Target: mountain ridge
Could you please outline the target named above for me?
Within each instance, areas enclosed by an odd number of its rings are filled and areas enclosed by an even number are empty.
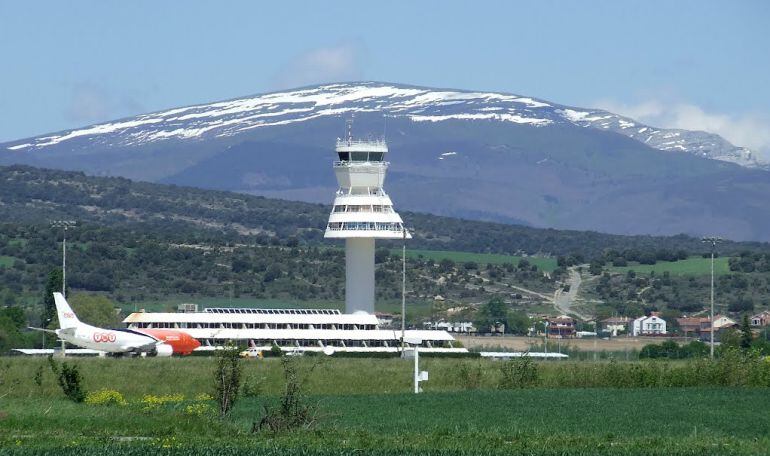
[[[138,180],[200,187],[329,204],[337,187],[331,167],[335,137],[344,136],[345,119],[355,115],[354,134],[373,131],[378,137],[387,129],[390,169],[385,187],[399,207],[405,210],[561,229],[585,229],[619,234],[694,235],[714,234],[739,240],[770,240],[770,173],[759,166],[751,168],[726,160],[706,159],[705,155],[739,157],[742,149],[700,135],[689,152],[681,151],[683,136],[663,137],[670,131],[656,130],[600,110],[579,110],[530,97],[492,92],[457,91],[378,83],[347,83],[321,85],[169,110],[0,145],[0,164],[18,164],[81,171],[94,175],[116,175]],[[651,146],[654,142],[671,142],[668,152]]]
[[[372,81],[313,85],[289,90],[269,92],[207,103],[202,103],[158,111],[96,124],[77,129],[70,129],[29,138],[34,142],[11,141],[4,144],[5,148],[12,151],[30,148],[40,148],[85,135],[96,136],[138,126],[175,120],[174,115],[211,107],[230,106],[233,114],[238,112],[237,104],[245,105],[241,111],[249,112],[249,101],[255,109],[260,104],[256,100],[269,100],[284,101],[299,96],[301,102],[333,101],[322,105],[344,105],[346,101],[363,100],[380,96],[403,98],[413,97],[412,104],[420,108],[416,111],[408,111],[409,102],[393,107],[381,106],[382,111],[394,116],[405,115],[416,121],[436,122],[456,118],[493,120],[544,125],[563,120],[588,128],[605,129],[622,134],[661,150],[689,152],[703,157],[735,163],[744,166],[765,168],[768,164],[761,161],[748,148],[736,147],[716,134],[700,131],[658,128],[600,109],[587,109],[555,103],[542,99],[505,92],[450,89]],[[464,101],[474,102],[480,99],[495,100],[523,104],[522,113],[532,114],[530,108],[552,108],[557,117],[545,111],[543,117],[524,116],[501,107],[488,106],[475,113],[456,113],[425,115],[418,112],[431,102],[460,103]],[[226,127],[226,121],[194,129],[163,130],[148,138],[138,138],[138,142],[162,140],[166,138],[191,139],[208,131]],[[320,111],[317,115],[333,115],[357,112],[352,107],[342,107],[335,110]],[[321,100],[311,95],[338,90],[339,100]],[[258,128],[261,124],[249,123],[252,118],[236,118],[232,119],[246,124],[244,128]],[[191,112],[178,119],[200,117],[205,117],[206,112]],[[349,95],[370,89],[371,94],[357,97]],[[223,117],[223,113],[212,112],[211,117]],[[272,116],[279,113],[263,113],[262,117]],[[221,135],[230,133],[224,130]],[[365,112],[368,108],[359,110]]]

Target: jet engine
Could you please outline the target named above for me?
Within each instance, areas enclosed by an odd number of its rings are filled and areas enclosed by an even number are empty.
[[[173,352],[173,346],[166,344],[158,344],[155,348],[150,354],[150,356],[164,357],[168,357],[172,356]]]

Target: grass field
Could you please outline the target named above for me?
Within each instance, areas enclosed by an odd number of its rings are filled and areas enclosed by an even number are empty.
[[[610,270],[614,272],[625,273],[629,270],[633,270],[638,273],[649,275],[653,270],[657,274],[668,272],[673,275],[705,275],[710,274],[710,258],[692,257],[687,259],[673,262],[659,262],[654,265],[649,265],[633,264],[623,267],[611,267]],[[714,269],[715,275],[721,275],[730,273],[728,262],[729,258],[725,257],[715,258],[714,265]]]
[[[11,267],[13,264],[17,259],[18,258],[7,256],[1,256],[0,254],[0,267]]]
[[[15,446],[20,454],[27,449],[55,448],[58,454],[81,454],[90,447],[88,454],[124,453],[135,447],[145,451],[186,454],[238,454],[446,454],[623,454],[765,454],[769,443],[767,433],[770,421],[765,411],[770,405],[768,390],[737,390],[721,389],[659,390],[639,389],[555,390],[542,389],[511,391],[472,391],[456,393],[338,396],[313,396],[308,400],[318,406],[316,429],[277,435],[249,434],[252,423],[259,418],[264,399],[248,398],[241,401],[227,421],[211,417],[187,417],[175,406],[144,413],[133,406],[95,406],[79,405],[60,400],[13,400],[3,403],[6,416],[0,424],[3,430],[0,445],[10,454]],[[648,404],[665,404],[663,411]]]
[[[212,411],[197,417],[184,411],[196,395],[211,392],[214,360],[202,358],[144,359],[77,359],[88,390],[112,388],[125,394],[128,405],[101,406],[71,403],[63,398],[44,359],[0,358],[0,454],[174,454],[270,454],[274,455],[359,454],[529,454],[533,455],[644,454],[766,454],[769,449],[770,389],[737,387],[645,388],[554,388],[543,387],[515,390],[495,390],[500,362],[472,360],[424,359],[421,367],[431,372],[423,395],[409,395],[411,361],[395,360],[309,358],[297,360],[303,372],[319,361],[306,383],[307,401],[317,407],[315,429],[276,434],[251,434],[252,423],[260,418],[263,404],[273,404],[282,389],[282,373],[278,359],[246,362],[245,383],[262,385],[259,395],[242,398],[229,418],[219,420]],[[642,375],[651,364],[633,363],[539,363],[544,386],[559,384],[559,377],[581,383],[606,376],[619,368]],[[186,400],[144,411],[140,401],[144,394],[183,394]],[[482,380],[474,389],[466,391],[458,373],[463,367],[480,368]],[[657,363],[657,374],[678,369],[702,370],[698,365]],[[39,387],[34,379],[39,369],[42,373]]]
[[[517,264],[524,257],[510,255],[474,253],[454,251],[418,250],[411,250],[407,249],[407,256],[415,258],[419,256],[436,261],[444,259],[450,259],[456,263],[473,262],[481,264],[497,264],[510,263]],[[557,266],[556,258],[532,257],[526,257],[527,261],[538,266],[539,269],[548,272],[552,272]],[[393,249],[392,254],[400,254],[401,250]]]

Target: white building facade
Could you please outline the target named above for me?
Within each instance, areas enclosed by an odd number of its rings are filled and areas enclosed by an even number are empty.
[[[124,321],[130,329],[155,328],[176,329],[187,333],[201,342],[200,351],[211,350],[230,344],[257,350],[269,350],[275,345],[286,351],[312,351],[321,352],[329,349],[341,352],[396,352],[400,351],[401,331],[380,329],[376,315],[363,313],[345,314],[333,309],[265,309],[243,308],[208,308],[201,312],[171,313],[137,312],[130,314]],[[444,331],[406,330],[405,339],[421,339],[421,351],[466,353],[466,349],[461,347],[449,333]]]
[[[665,320],[656,315],[651,315],[649,316],[643,316],[634,320],[632,324],[632,336],[649,335],[663,335],[667,332]]]

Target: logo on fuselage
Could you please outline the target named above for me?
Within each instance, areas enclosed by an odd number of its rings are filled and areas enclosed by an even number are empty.
[[[97,332],[93,334],[93,338],[94,342],[101,343],[115,342],[117,336],[113,333],[103,332]]]

